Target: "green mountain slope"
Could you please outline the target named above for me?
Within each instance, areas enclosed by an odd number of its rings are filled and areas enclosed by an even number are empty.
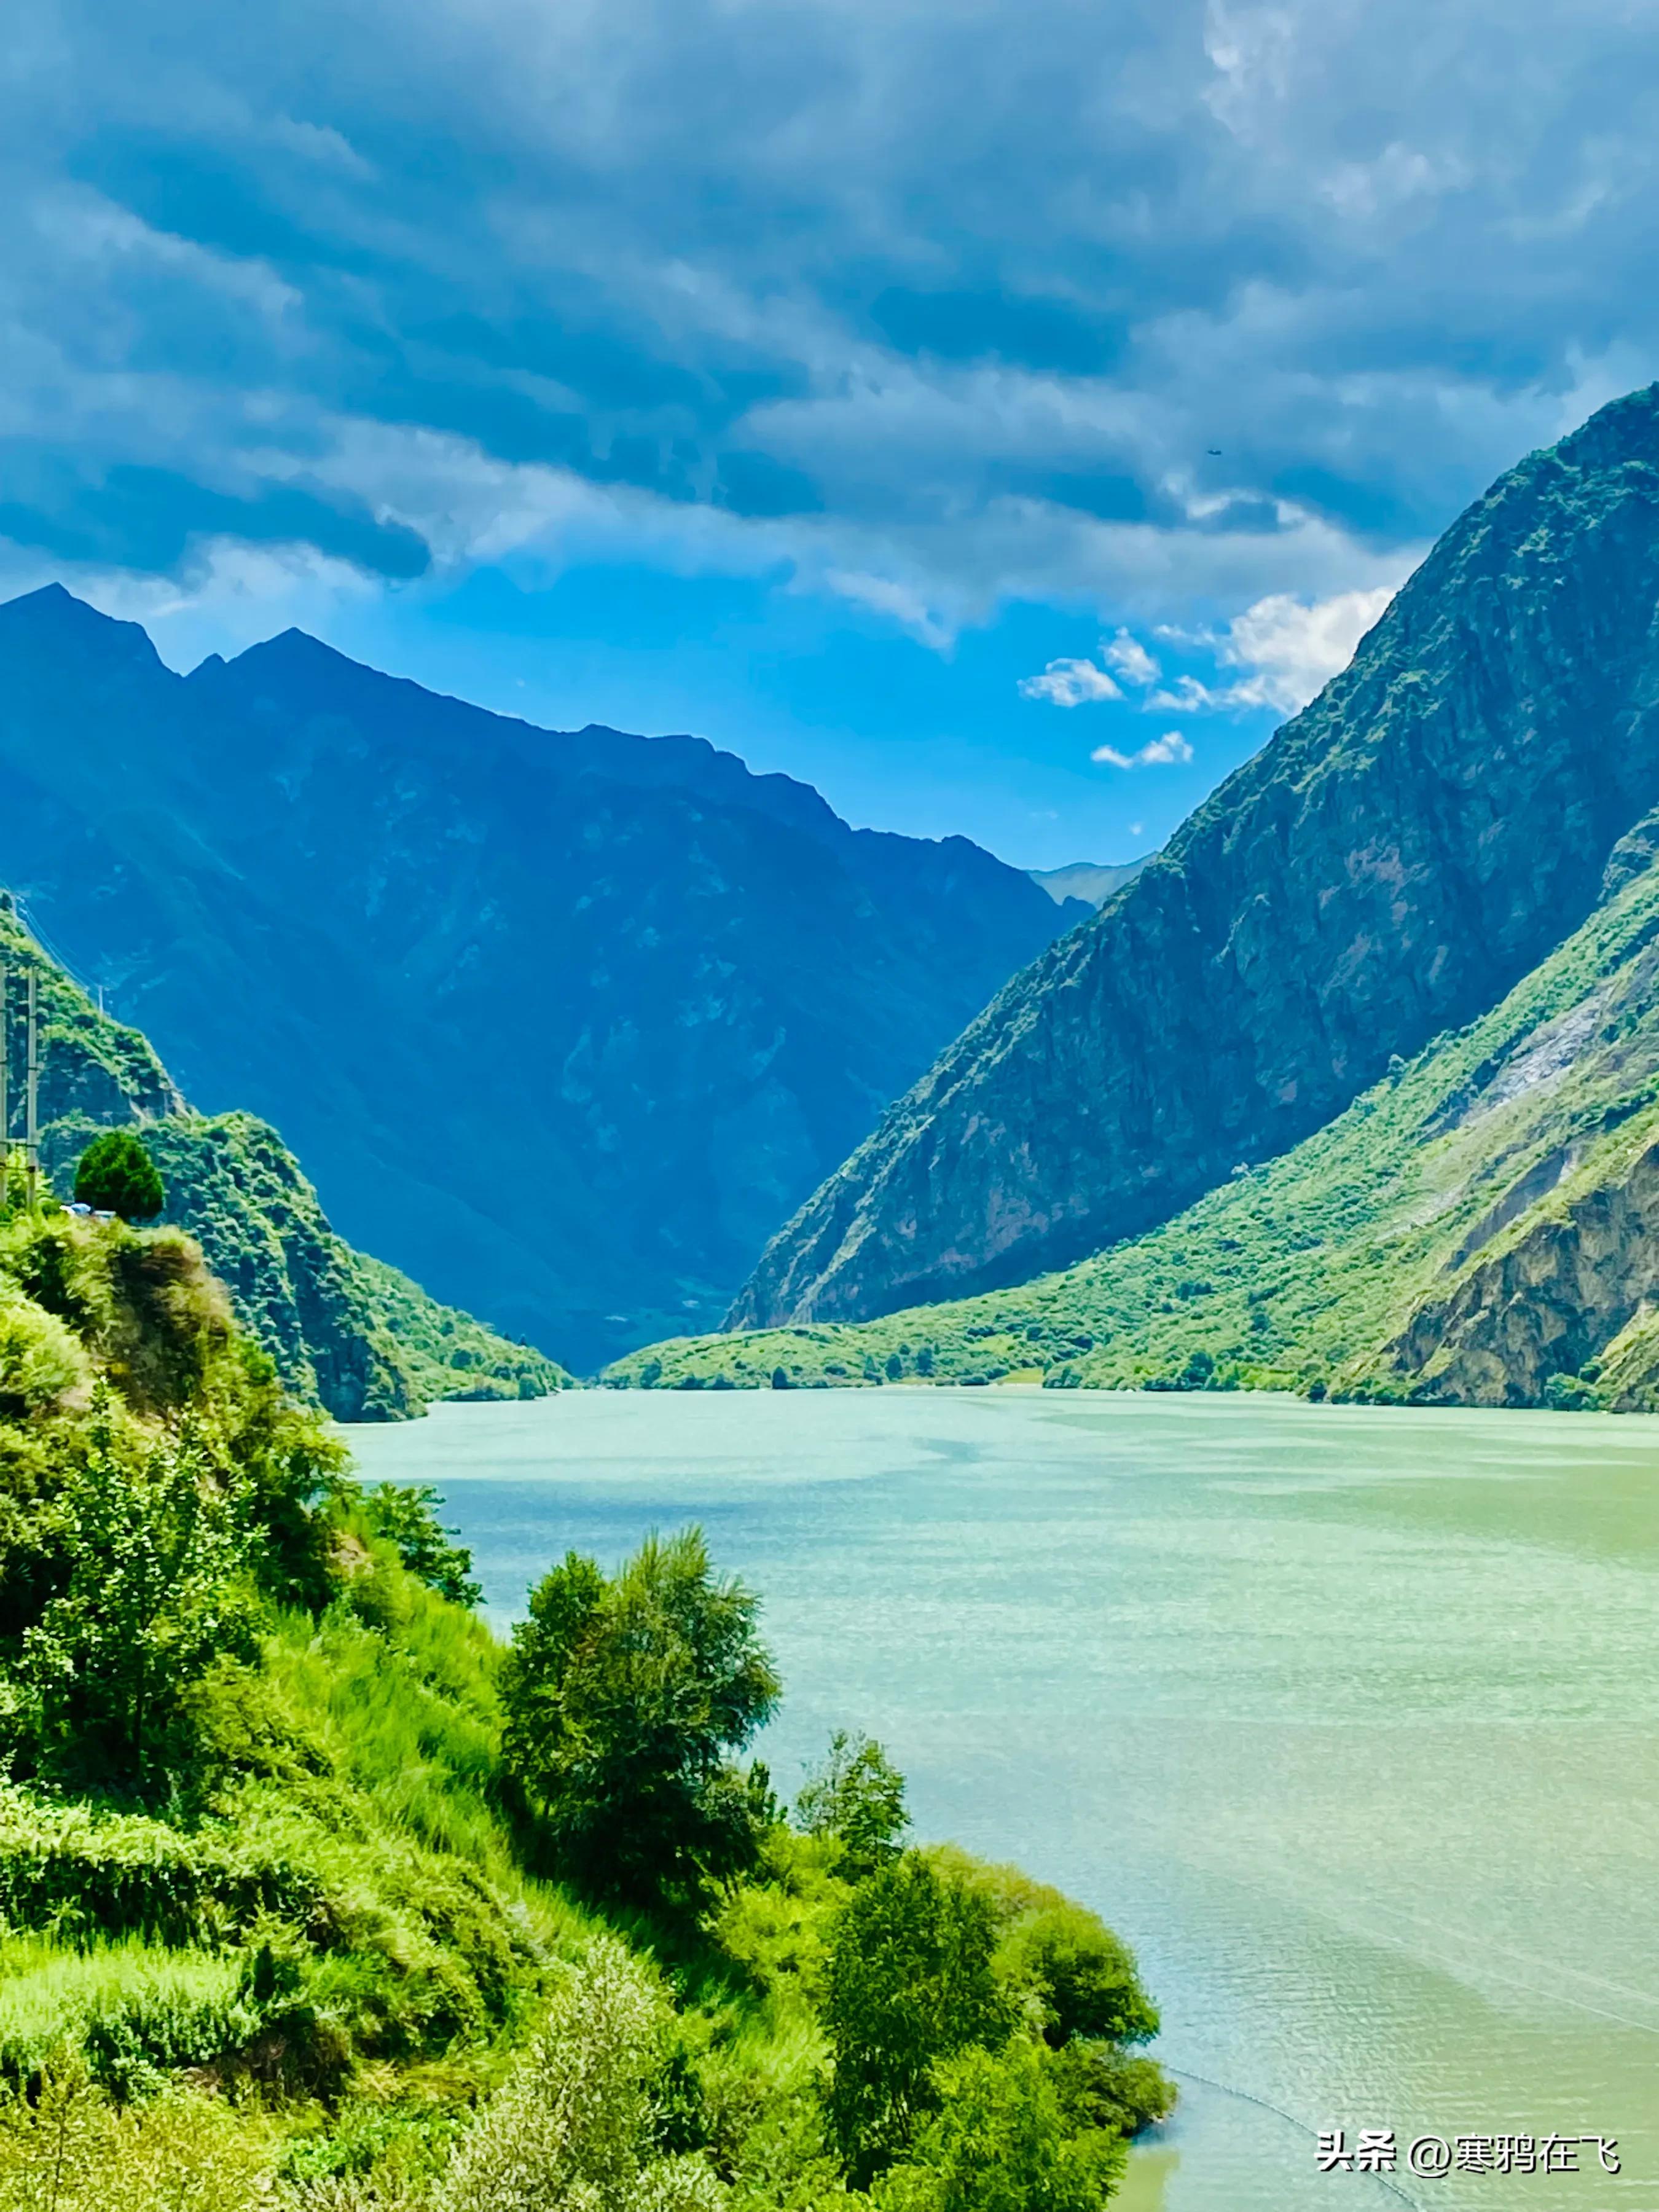
[[[1613,855],[1604,906],[1486,1016],[1401,1062],[1326,1127],[1268,1165],[1242,1170],[1171,1222],[1076,1267],[1012,1291],[908,1310],[860,1326],[817,1324],[671,1342],[618,1364],[604,1379],[620,1387],[966,1382],[1021,1379],[1101,1387],[1280,1386],[1355,1397],[1494,1405],[1601,1404],[1618,1411],[1659,1409],[1659,879],[1644,827]]]
[[[23,1131],[24,975],[35,974],[40,1009],[42,1163],[62,1195],[70,1192],[76,1160],[98,1129],[137,1124],[163,1174],[168,1196],[165,1218],[197,1238],[211,1268],[229,1290],[240,1319],[272,1358],[289,1389],[343,1420],[399,1419],[420,1413],[433,1398],[538,1395],[569,1379],[538,1352],[507,1341],[468,1316],[439,1305],[398,1271],[352,1250],[331,1229],[312,1186],[275,1131],[246,1114],[193,1115],[144,1036],[104,1015],[23,929],[8,902],[0,905],[0,959],[13,973],[9,1004],[10,1127],[15,1141]]]
[[[1350,668],[1208,799],[1131,883],[1013,981],[775,1238],[729,1318],[738,1326],[849,1320],[1027,1279],[1170,1220],[1243,1164],[1278,1157],[1340,1112],[1399,1055],[1480,1016],[1590,912],[1613,846],[1659,801],[1659,386],[1614,403],[1555,448],[1528,457],[1454,524],[1358,649]]]

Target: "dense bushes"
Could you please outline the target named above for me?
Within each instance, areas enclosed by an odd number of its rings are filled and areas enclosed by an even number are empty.
[[[508,1650],[468,1608],[477,1587],[429,1490],[357,1491],[313,1419],[288,1402],[180,1238],[17,1217],[0,1227],[0,1723],[11,1771],[0,1788],[0,2209],[147,2212],[1065,2212],[1103,2201],[1128,2133],[1166,2108],[1167,2084],[1133,2049],[1157,2025],[1127,1951],[1089,1912],[1019,1875],[944,1850],[908,1850],[904,1783],[877,1744],[842,1731],[786,1820],[762,1767],[735,1763],[780,1695],[753,1592],[715,1571],[697,1530],[650,1542],[613,1575],[574,1553],[544,1579]]]

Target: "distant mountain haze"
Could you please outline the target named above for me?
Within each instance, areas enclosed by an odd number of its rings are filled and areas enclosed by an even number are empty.
[[[1659,386],[1614,403],[1555,447],[1530,455],[1457,520],[1359,647],[1350,667],[1207,800],[1127,888],[1009,985],[775,1240],[731,1315],[738,1326],[854,1318],[1027,1279],[1165,1221],[1243,1164],[1277,1156],[1340,1112],[1401,1055],[1487,1011],[1591,912],[1613,846],[1659,799]]]
[[[1077,862],[1050,869],[1030,871],[1033,881],[1038,884],[1057,903],[1063,904],[1069,899],[1080,900],[1098,909],[1125,883],[1133,880],[1147,863],[1144,858],[1124,864],[1103,864]]]
[[[541,731],[363,668],[295,630],[181,679],[163,665],[139,627],[107,619],[55,586],[0,607],[0,871],[52,950],[151,1037],[191,1099],[208,1114],[237,1107],[276,1124],[301,1157],[340,1231],[455,1302],[582,1369],[647,1338],[715,1320],[771,1233],[1014,971],[1085,915],[962,838],[934,842],[849,829],[814,791],[782,775],[757,775],[701,739]]]

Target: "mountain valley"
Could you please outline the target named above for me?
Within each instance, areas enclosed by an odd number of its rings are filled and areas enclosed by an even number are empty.
[[[716,1321],[769,1236],[1012,972],[1086,914],[960,837],[937,843],[848,828],[812,790],[689,738],[542,732],[363,668],[295,631],[181,679],[162,665],[140,628],[111,621],[55,587],[0,606],[0,878],[22,896],[32,928],[155,1042],[190,1097],[209,1112],[244,1109],[283,1129],[349,1239],[580,1370],[676,1326]]]

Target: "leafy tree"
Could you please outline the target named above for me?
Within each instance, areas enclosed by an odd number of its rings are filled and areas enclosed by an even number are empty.
[[[1007,2035],[1012,2014],[993,1975],[995,1917],[988,1899],[940,1875],[921,1854],[911,1850],[857,1887],[837,1919],[830,1942],[823,2014],[835,2065],[827,2102],[830,2128],[857,2188],[906,2152],[917,2119],[935,2107],[939,2098],[931,2069],[971,2044],[1000,2044]]]
[[[877,2182],[872,2196],[878,2212],[1098,2212],[1123,2170],[1125,2153],[1121,2136],[1103,2130],[1076,2130],[1059,2094],[1048,2053],[1021,2037],[997,2053],[973,2047],[937,2065],[933,2080],[939,2109],[920,2126],[910,2156]]]
[[[1101,2128],[1127,2137],[1166,2118],[1176,2107],[1176,2094],[1174,2083],[1154,2059],[1127,2051],[1113,2042],[1077,2038],[1053,2054],[1053,2076],[1060,2100],[1076,2129]]]
[[[507,1770],[540,1801],[558,1851],[571,1873],[592,1890],[638,1897],[685,1897],[753,1863],[757,1834],[769,1814],[769,1790],[732,1766],[727,1754],[742,1747],[774,1711],[781,1686],[757,1631],[759,1601],[739,1581],[714,1576],[701,1530],[692,1528],[665,1541],[653,1536],[615,1577],[607,1577],[592,1560],[571,1552],[532,1593],[529,1618],[516,1626],[502,1676],[503,1756]]]
[[[222,1652],[251,1656],[258,1601],[250,1571],[255,1537],[239,1493],[228,1494],[193,1431],[186,1429],[135,1465],[117,1445],[106,1385],[99,1384],[84,1462],[70,1475],[57,1509],[69,1568],[66,1583],[24,1633],[19,1669],[22,1714],[41,1766],[146,1790],[176,1756],[182,1698]]]
[[[833,1837],[844,1847],[840,1869],[856,1882],[898,1856],[908,1821],[903,1778],[888,1760],[880,1745],[860,1735],[838,1730],[832,1736],[829,1756],[805,1784],[796,1801],[795,1819],[805,1834]]]
[[[441,1493],[430,1486],[402,1486],[387,1482],[365,1495],[364,1506],[373,1532],[395,1544],[404,1567],[441,1595],[466,1607],[477,1604],[483,1594],[473,1576],[471,1549],[448,1541],[459,1532],[439,1523],[434,1508],[444,1503]]]
[[[1006,1984],[1029,1990],[1036,1996],[1044,2039],[1055,2049],[1077,2037],[1132,2045],[1149,2040],[1158,2030],[1158,2014],[1140,1983],[1133,1954],[1121,1939],[1087,1908],[1067,1899],[1022,1916],[1006,1934],[997,1953],[998,1973]]]
[[[77,1165],[75,1184],[76,1200],[97,1210],[112,1212],[131,1224],[153,1220],[162,1211],[166,1194],[159,1170],[142,1142],[129,1128],[102,1132],[84,1151]]]

